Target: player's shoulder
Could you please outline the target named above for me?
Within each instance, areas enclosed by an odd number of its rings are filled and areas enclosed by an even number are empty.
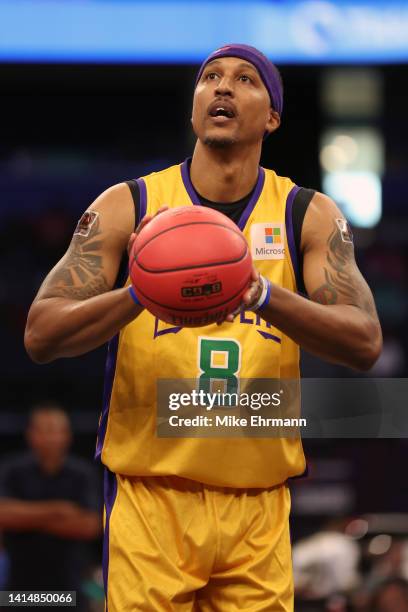
[[[336,229],[347,234],[352,237],[351,229],[343,213],[334,201],[328,196],[320,192],[316,191],[311,200],[306,213],[303,226],[302,237],[302,243],[305,248],[314,246],[322,243],[326,244],[327,239]]]
[[[322,224],[329,223],[333,219],[339,217],[345,217],[333,199],[321,192],[315,191],[309,205],[307,215],[305,219],[305,223],[318,226]]]
[[[129,187],[124,181],[111,186],[98,195],[85,212],[80,221],[80,224],[84,216],[86,221],[88,213],[93,213],[93,216],[97,218],[102,230],[108,230],[112,228],[116,228],[128,234],[129,235],[133,229],[134,225],[134,208],[132,195]]]
[[[140,179],[146,183],[158,181],[168,182],[172,174],[174,178],[180,171],[180,163],[163,169],[138,178],[128,179],[110,186],[98,196],[87,210],[85,214],[91,211],[100,214],[101,218],[104,222],[105,228],[109,229],[113,227],[118,228],[129,235],[134,229],[138,215],[138,210],[140,195]]]
[[[121,202],[127,203],[131,197],[130,191],[128,186],[127,181],[124,181],[110,186],[103,191],[95,200],[92,205],[93,206],[101,205],[106,204],[114,204],[119,206]]]

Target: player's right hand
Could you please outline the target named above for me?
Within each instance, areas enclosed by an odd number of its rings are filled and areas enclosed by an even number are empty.
[[[135,238],[147,224],[155,217],[165,211],[170,207],[166,206],[161,206],[158,210],[154,215],[145,215],[135,230],[130,236],[127,249],[128,254],[129,256],[134,242]]]

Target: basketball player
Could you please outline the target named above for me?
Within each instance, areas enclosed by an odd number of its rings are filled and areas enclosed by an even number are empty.
[[[372,295],[354,260],[352,235],[340,210],[326,195],[297,187],[293,182],[259,166],[263,138],[278,129],[282,110],[282,86],[278,70],[261,52],[245,45],[231,44],[217,50],[206,59],[198,72],[191,119],[197,140],[192,159],[140,179],[114,186],[97,198],[79,222],[67,253],[47,276],[31,308],[24,341],[31,357],[38,363],[80,355],[109,340],[104,408],[100,422],[97,453],[106,467],[104,572],[108,612],[143,611],[293,611],[293,588],[288,518],[290,503],[287,480],[306,470],[300,439],[224,438],[159,438],[155,436],[156,378],[194,378],[203,373],[213,376],[233,375],[245,378],[295,378],[299,376],[299,346],[327,360],[361,370],[370,369],[381,351],[382,336]],[[200,328],[178,328],[161,323],[142,307],[134,290],[114,287],[121,259],[136,225],[147,222],[163,207],[202,205],[220,210],[235,221],[250,245],[255,265],[253,283],[243,297],[245,308],[237,318]],[[220,353],[229,357],[221,364],[211,357]]]

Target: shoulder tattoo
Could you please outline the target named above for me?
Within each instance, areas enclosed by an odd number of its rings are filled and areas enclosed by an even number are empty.
[[[89,211],[82,215],[77,225],[69,248],[65,256],[48,276],[43,285],[43,295],[51,297],[64,297],[81,300],[106,292],[110,288],[104,275],[101,251],[103,240],[99,237],[101,236],[99,212]]]

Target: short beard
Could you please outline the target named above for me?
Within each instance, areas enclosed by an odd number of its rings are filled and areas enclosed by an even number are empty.
[[[229,147],[237,143],[236,142],[233,138],[215,138],[207,137],[204,141],[204,145],[214,148],[221,149]]]

